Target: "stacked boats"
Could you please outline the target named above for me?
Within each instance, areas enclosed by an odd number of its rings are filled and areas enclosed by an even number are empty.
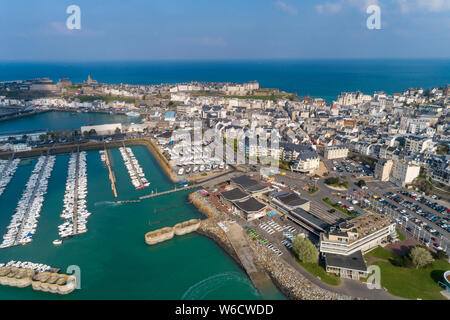
[[[10,267],[15,267],[20,268],[29,269],[33,270],[37,272],[42,272],[49,271],[53,268],[52,267],[44,264],[34,263],[26,261],[22,262],[23,261],[18,261],[12,260],[5,264],[4,263],[0,263],[0,267],[5,267],[3,266]]]
[[[63,201],[64,201],[64,208],[60,216],[65,219],[65,222],[58,227],[60,237],[64,238],[83,233],[87,231],[86,225],[87,219],[91,214],[87,209],[87,203],[86,199],[87,193],[87,181],[86,158],[86,152],[73,153],[69,160],[68,172],[66,184],[66,190]],[[53,244],[60,244],[61,240],[55,240]]]
[[[6,187],[9,183],[15,173],[20,162],[20,159],[15,159],[13,160],[0,160],[0,195],[2,195]]]
[[[143,189],[149,186],[150,184],[146,178],[144,173],[137,160],[134,155],[133,151],[127,147],[120,147],[119,149],[131,179],[132,183],[136,190]]]
[[[44,196],[47,192],[48,180],[52,172],[55,161],[55,156],[40,156],[26,185],[26,188],[19,201],[14,214],[8,227],[7,226],[8,231],[3,237],[3,241],[0,248],[5,248],[21,244],[24,245],[32,241],[32,237],[35,232],[37,227],[37,223],[44,200]]]

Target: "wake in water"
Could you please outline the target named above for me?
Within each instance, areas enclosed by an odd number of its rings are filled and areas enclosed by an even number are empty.
[[[121,205],[117,203],[112,201],[99,201],[101,202],[96,202],[95,201],[94,206],[98,207],[99,206],[111,207],[115,207],[119,205]]]
[[[181,298],[181,300],[200,300],[205,298],[209,294],[219,289],[224,286],[231,281],[236,281],[244,284],[251,287],[254,295],[258,296],[259,294],[251,282],[248,278],[236,272],[228,272],[211,276],[197,283],[192,286],[185,292]]]

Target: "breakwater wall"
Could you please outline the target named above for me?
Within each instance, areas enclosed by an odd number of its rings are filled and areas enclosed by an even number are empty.
[[[23,112],[19,112],[11,114],[7,114],[0,117],[0,121],[4,121],[11,120],[13,119],[26,117],[47,112],[51,110],[39,110],[37,111]]]
[[[64,295],[70,293],[76,289],[77,285],[77,280],[75,276],[50,272],[43,272],[35,274],[35,271],[31,269],[9,266],[0,267],[0,284],[3,285],[22,288],[27,287],[31,285],[34,290],[47,292]]]
[[[145,235],[145,242],[149,245],[153,245],[172,239],[174,235],[181,236],[189,233],[194,232],[200,227],[201,223],[200,219],[191,219],[186,221],[176,224],[172,227],[167,227],[149,232]]]

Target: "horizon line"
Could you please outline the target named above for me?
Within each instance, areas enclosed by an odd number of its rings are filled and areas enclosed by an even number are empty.
[[[166,62],[258,62],[281,61],[360,61],[372,61],[379,60],[377,61],[387,60],[396,61],[445,60],[450,60],[450,57],[408,57],[404,58],[394,57],[348,57],[346,58],[216,58],[195,58],[191,59],[187,58],[173,59],[169,58],[165,59],[118,59],[96,60],[29,60],[25,59],[21,60],[4,60],[0,59],[0,63],[100,63],[105,63],[124,62],[131,63]]]

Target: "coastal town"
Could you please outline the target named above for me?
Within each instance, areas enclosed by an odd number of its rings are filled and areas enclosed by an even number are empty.
[[[31,242],[37,222],[56,154],[71,153],[63,214],[64,222],[59,229],[64,238],[86,232],[86,217],[96,213],[86,210],[86,150],[98,150],[103,164],[108,168],[111,187],[116,198],[115,176],[107,151],[118,147],[134,189],[149,193],[130,199],[121,199],[120,203],[144,201],[164,194],[190,190],[189,200],[206,218],[202,220],[193,219],[149,231],[145,236],[146,245],[153,246],[191,232],[203,234],[218,243],[246,272],[258,290],[272,281],[286,297],[293,299],[450,299],[450,271],[448,256],[450,252],[450,173],[449,136],[450,84],[432,88],[406,88],[400,93],[343,92],[333,101],[307,95],[303,97],[274,88],[264,88],[256,81],[241,83],[212,83],[198,82],[152,85],[110,84],[101,83],[89,77],[81,83],[74,83],[69,79],[52,80],[47,78],[18,81],[0,82],[0,122],[51,112],[116,114],[124,115],[131,121],[110,123],[87,123],[79,128],[24,130],[0,132],[0,194],[8,185],[17,168],[19,159],[41,157],[21,201],[8,229],[2,248]],[[136,145],[145,145],[173,184],[173,189],[150,193],[151,177],[146,176],[131,147]],[[431,280],[424,275],[438,270],[443,272]],[[409,282],[423,283],[423,289],[408,287]],[[381,270],[381,283],[374,278],[373,270]],[[52,244],[59,245],[63,242],[58,239]],[[408,272],[420,268],[423,272]]]

